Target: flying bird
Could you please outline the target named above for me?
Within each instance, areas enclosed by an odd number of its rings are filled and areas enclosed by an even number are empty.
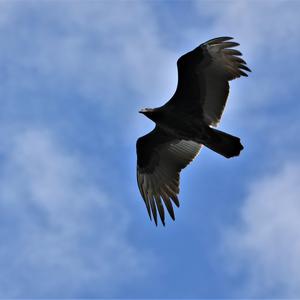
[[[238,156],[243,148],[239,138],[229,134],[213,128],[217,126],[221,118],[229,92],[229,81],[242,76],[248,76],[246,71],[251,72],[246,63],[241,57],[241,52],[233,48],[240,45],[228,37],[218,37],[204,43],[179,58],[177,62],[178,80],[176,91],[169,101],[161,107],[155,108],[146,108],[139,111],[154,122],[156,126],[150,133],[138,139],[136,144],[137,156],[137,181],[139,189],[146,206],[150,219],[154,219],[157,226],[158,213],[164,226],[165,224],[165,207],[174,221],[175,217],[172,202],[179,208],[179,199],[178,201],[180,171],[188,165],[198,154],[203,145],[227,158]]]

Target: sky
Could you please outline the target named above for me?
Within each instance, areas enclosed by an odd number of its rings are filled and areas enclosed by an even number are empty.
[[[0,298],[296,298],[300,298],[300,154],[299,82],[298,69],[300,38],[300,1],[134,1],[0,0],[0,7],[0,164]],[[173,95],[177,81],[176,59],[207,40],[219,36],[232,36],[241,44],[239,48],[252,71],[249,77],[232,81],[229,99],[219,129],[240,137],[245,148],[239,157],[228,160],[205,148],[181,176],[180,208],[175,210],[176,220],[166,219],[166,226],[156,226],[150,221],[136,184],[136,139],[151,130],[155,124],[137,112],[140,108],[161,106]]]

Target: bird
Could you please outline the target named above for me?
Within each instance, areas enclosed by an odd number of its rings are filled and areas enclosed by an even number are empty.
[[[184,54],[177,61],[178,79],[176,91],[167,103],[157,108],[146,108],[139,111],[155,123],[155,128],[149,133],[137,139],[136,145],[137,159],[137,182],[140,193],[145,203],[150,220],[154,219],[156,227],[158,223],[158,214],[163,225],[165,226],[165,207],[171,218],[175,220],[173,205],[180,206],[178,197],[179,191],[180,173],[199,153],[200,149],[204,146],[227,158],[238,156],[243,148],[239,138],[214,128],[219,124],[229,93],[229,81],[244,76],[248,76],[247,72],[251,72],[246,63],[241,57],[243,53],[233,48],[241,45],[229,37],[216,37],[201,44],[193,50]]]

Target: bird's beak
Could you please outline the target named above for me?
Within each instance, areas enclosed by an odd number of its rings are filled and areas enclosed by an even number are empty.
[[[140,112],[139,113],[145,114],[144,113],[146,112],[146,109],[142,109],[138,111]]]

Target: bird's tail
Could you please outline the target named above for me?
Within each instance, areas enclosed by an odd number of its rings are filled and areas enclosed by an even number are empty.
[[[238,156],[243,148],[239,138],[218,130],[213,128],[209,128],[208,135],[208,139],[206,140],[205,141],[204,145],[214,151],[223,156],[227,158],[232,158],[230,157]]]

